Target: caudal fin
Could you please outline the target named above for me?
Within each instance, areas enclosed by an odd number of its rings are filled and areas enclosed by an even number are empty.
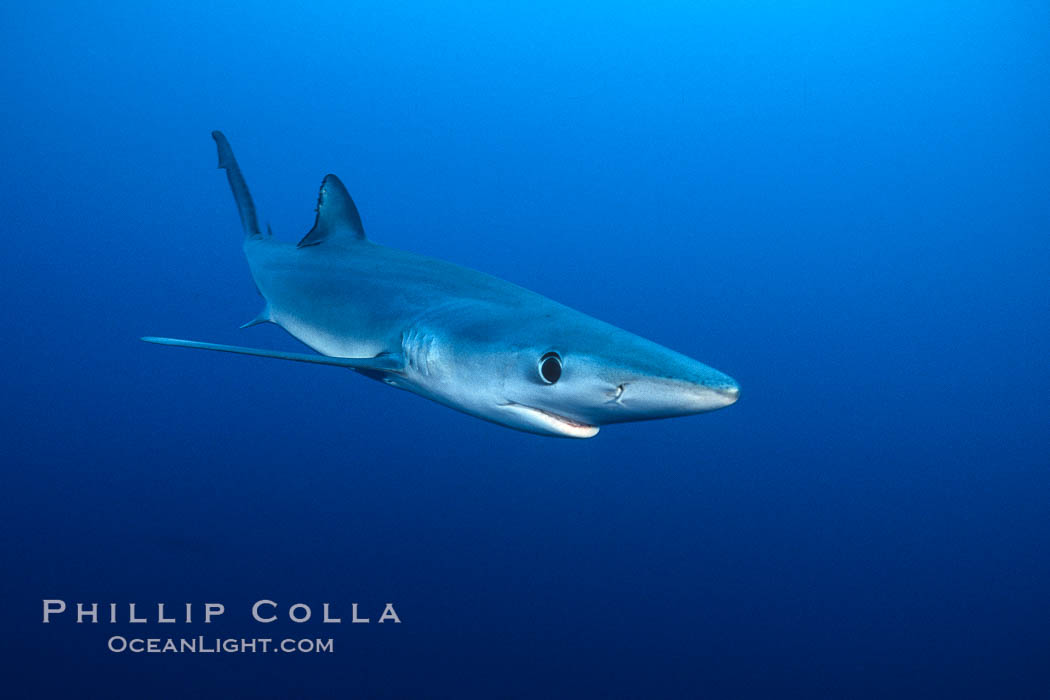
[[[212,131],[212,136],[216,143],[218,152],[218,168],[226,170],[227,177],[239,212],[245,236],[255,238],[261,237],[255,207],[248,188],[228,140],[221,131]]]

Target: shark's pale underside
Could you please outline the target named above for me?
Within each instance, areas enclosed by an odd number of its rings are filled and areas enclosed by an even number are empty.
[[[297,244],[279,241],[260,231],[253,201],[228,141],[221,132],[212,132],[218,148],[219,168],[225,168],[245,232],[243,246],[254,280],[266,303],[262,312],[245,326],[273,322],[320,354],[284,352],[146,336],[148,342],[345,367],[474,416],[512,428],[544,435],[582,438],[594,436],[604,424],[695,414],[734,404],[740,389],[731,377],[683,355],[498,278],[442,261],[378,245],[366,239],[356,206],[337,176],[329,175],[322,180],[314,228]]]

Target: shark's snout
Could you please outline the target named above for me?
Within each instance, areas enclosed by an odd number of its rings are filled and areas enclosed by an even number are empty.
[[[740,387],[734,380],[726,375],[713,371],[702,378],[694,377],[684,378],[662,377],[634,377],[630,382],[624,382],[615,399],[616,408],[623,413],[613,420],[630,420],[687,415],[715,410],[731,405],[739,399]]]
[[[740,391],[739,385],[734,380],[730,379],[731,383],[717,388],[714,390],[726,399],[726,406],[731,405],[737,401],[739,397]]]
[[[678,389],[680,393],[678,405],[688,413],[711,411],[731,405],[737,401],[740,393],[740,389],[736,381],[726,375],[719,374],[717,379],[707,379],[700,381],[685,381],[678,383]]]

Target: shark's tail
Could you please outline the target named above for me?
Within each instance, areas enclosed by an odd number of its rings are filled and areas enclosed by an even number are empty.
[[[228,140],[221,131],[213,131],[212,136],[216,143],[218,151],[218,167],[225,170],[239,213],[246,238],[258,238],[262,236],[259,227],[255,207],[250,193]]]

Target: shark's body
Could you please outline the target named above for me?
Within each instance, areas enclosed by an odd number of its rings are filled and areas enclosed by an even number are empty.
[[[739,389],[731,378],[692,359],[503,280],[450,263],[374,244],[366,239],[356,208],[337,177],[328,175],[322,184],[315,226],[298,245],[275,240],[259,231],[253,203],[229,145],[220,132],[214,132],[221,167],[226,169],[245,229],[244,251],[266,308],[250,325],[267,321],[275,323],[322,355],[288,353],[149,337],[152,342],[343,366],[475,416],[528,432],[567,437],[591,437],[602,424],[698,413],[735,402]]]

